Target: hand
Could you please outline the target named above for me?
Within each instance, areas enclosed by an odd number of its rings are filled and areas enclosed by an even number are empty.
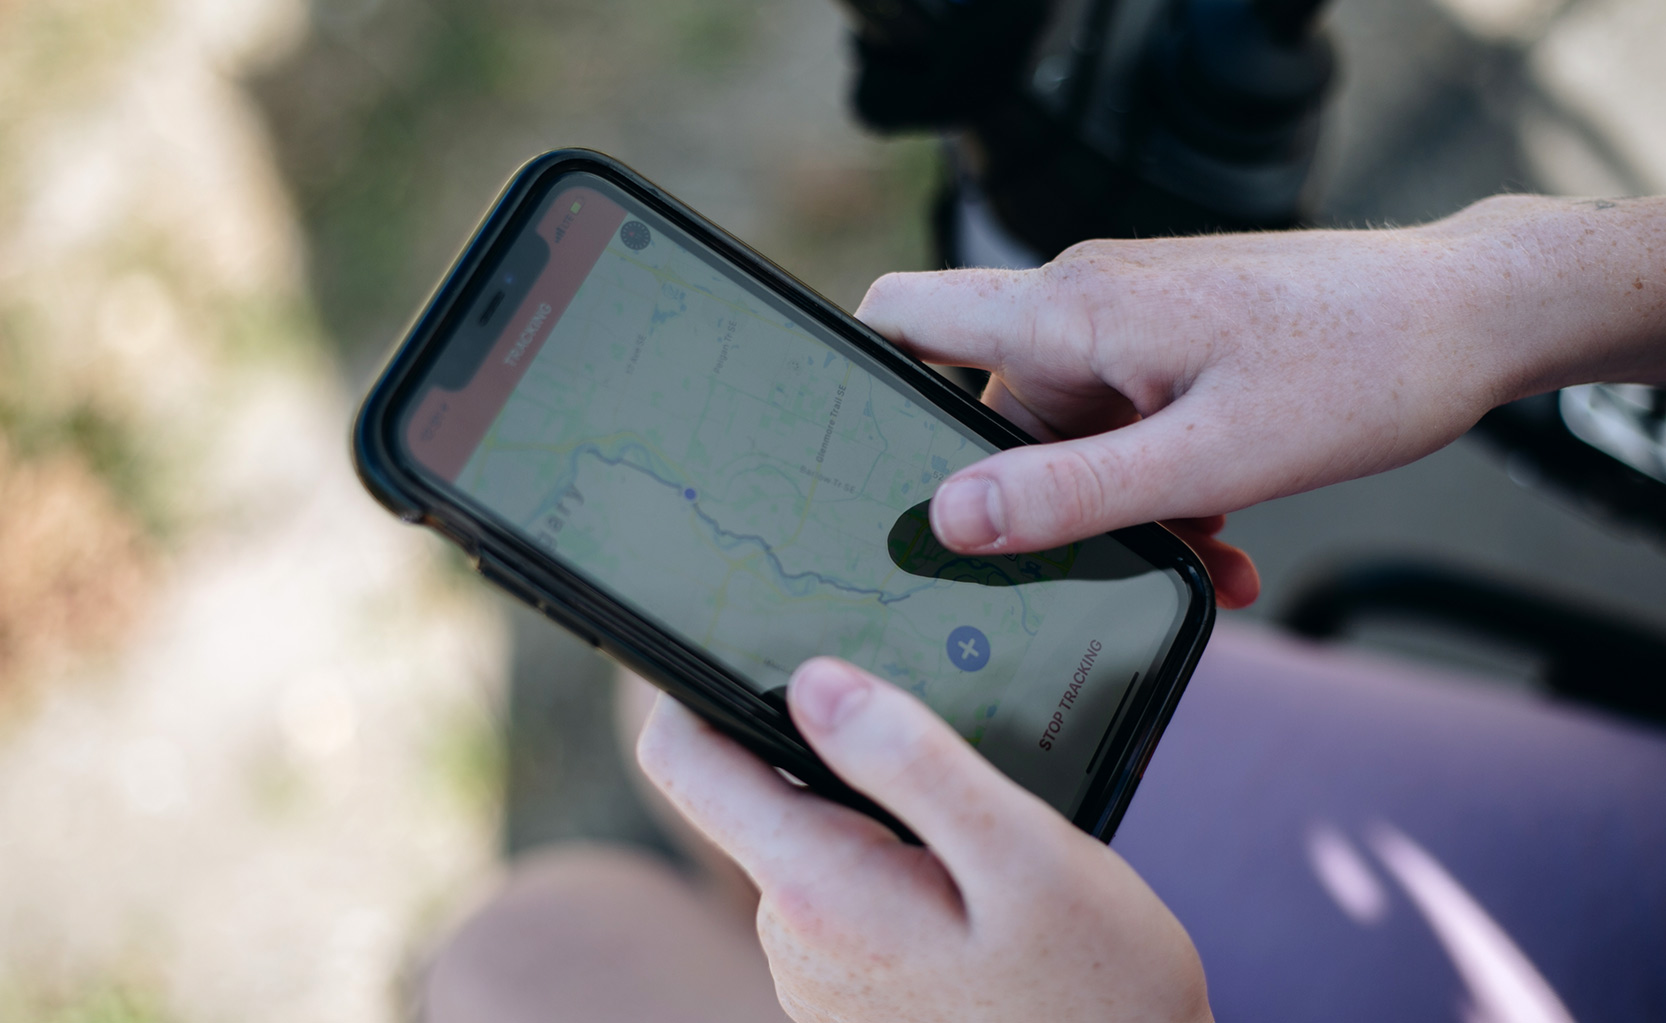
[[[1331,231],[1083,243],[1036,271],[964,271],[890,275],[877,281],[856,314],[893,341],[926,361],[985,368],[994,374],[984,401],[1047,444],[1003,452],[950,476],[932,500],[933,529],[946,547],[963,552],[1039,550],[1142,521],[1216,516],[1257,502],[1392,468],[1444,446],[1502,401],[1581,381],[1658,379],[1666,364],[1666,200],[1571,201],[1509,196],[1488,201],[1439,223],[1403,230]],[[1217,543],[1205,556],[1225,603],[1254,594],[1254,576],[1242,554]]]
[[[1259,595],[1261,585],[1258,571],[1250,556],[1244,551],[1219,539],[1218,535],[1228,523],[1225,514],[1201,518],[1164,520],[1161,524],[1190,546],[1204,564],[1215,588],[1217,603],[1226,609],[1239,609],[1251,605]]]
[[[840,777],[894,814],[925,842],[925,847],[905,845],[876,821],[800,789],[663,695],[639,740],[638,756],[646,774],[698,829],[735,859],[759,889],[758,927],[784,1009],[798,1022],[973,1023],[1210,1021],[1204,977],[1195,949],[1180,924],[1122,859],[997,771],[917,699],[843,662],[824,658],[805,663],[793,677],[788,700],[792,717],[811,746]]]

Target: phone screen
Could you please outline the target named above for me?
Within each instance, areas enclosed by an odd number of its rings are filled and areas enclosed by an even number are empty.
[[[406,410],[401,433],[408,457],[481,509],[659,625],[715,657],[762,695],[778,694],[796,665],[815,654],[835,654],[913,691],[1015,780],[1070,816],[1085,794],[1130,689],[1163,663],[1187,612],[1188,588],[1178,572],[1156,568],[1107,535],[1044,553],[965,557],[939,546],[927,525],[927,502],[940,481],[996,449],[867,356],[603,179],[577,173],[560,179],[529,222],[524,239],[549,255],[464,381],[443,355]]]

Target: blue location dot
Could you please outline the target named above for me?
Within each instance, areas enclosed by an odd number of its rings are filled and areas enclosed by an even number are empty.
[[[961,670],[968,672],[975,672],[983,668],[988,662],[991,653],[989,643],[985,635],[977,628],[970,626],[960,626],[950,633],[946,646],[948,655],[952,663]]]
[[[697,491],[692,488],[688,488],[683,492],[683,496],[690,501],[694,501],[697,497]]]

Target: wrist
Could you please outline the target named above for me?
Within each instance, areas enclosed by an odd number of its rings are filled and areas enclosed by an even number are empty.
[[[1578,200],[1529,196],[1501,196],[1483,201],[1418,231],[1447,255],[1447,286],[1442,292],[1489,406],[1567,386],[1596,381],[1657,382],[1666,378],[1666,199]]]

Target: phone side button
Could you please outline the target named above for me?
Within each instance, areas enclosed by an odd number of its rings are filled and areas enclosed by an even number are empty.
[[[599,647],[599,639],[566,608],[547,599],[533,586],[516,572],[485,552],[481,552],[476,564],[477,570],[482,577],[556,622],[593,647]]]

